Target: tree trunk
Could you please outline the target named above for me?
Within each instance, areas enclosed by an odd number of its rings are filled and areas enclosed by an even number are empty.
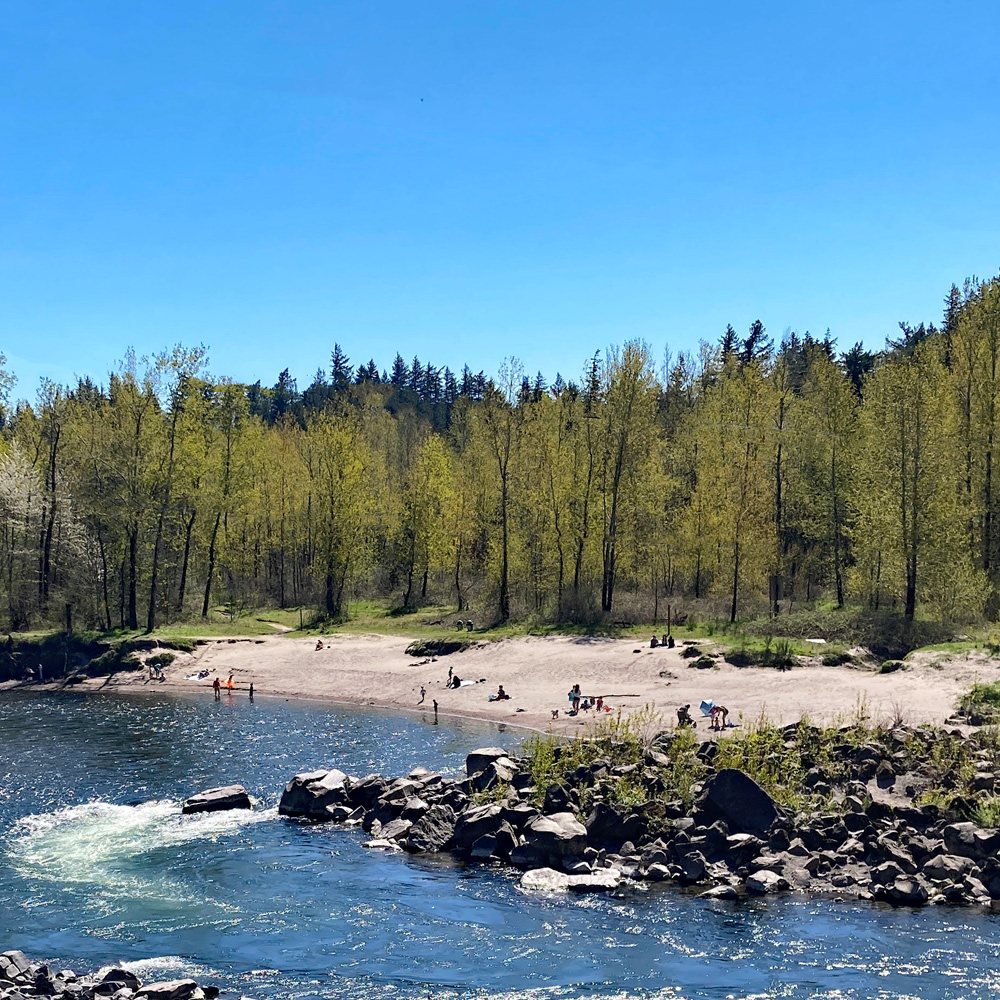
[[[217,535],[222,517],[221,512],[218,512],[213,528],[209,549],[207,574],[202,611],[202,617],[207,618],[209,613],[211,589],[214,573],[216,554],[216,547]]]
[[[731,604],[730,623],[735,623],[737,612],[738,588],[739,581],[740,559],[740,546],[738,541],[734,544],[733,574],[733,578],[731,598]]]
[[[132,527],[128,534],[128,545],[129,549],[128,560],[128,627],[134,630],[138,628],[137,605],[137,564],[138,530]]]
[[[183,610],[187,579],[192,533],[197,511],[192,510],[189,520],[187,521],[185,533],[185,542],[182,560],[182,564],[177,606],[177,613],[182,614]]]

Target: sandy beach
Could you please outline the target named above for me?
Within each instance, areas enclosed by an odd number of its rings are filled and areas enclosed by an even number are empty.
[[[715,669],[695,670],[680,654],[682,647],[651,649],[635,640],[582,637],[521,638],[480,643],[463,652],[423,662],[404,653],[410,639],[392,636],[336,635],[324,637],[324,649],[315,649],[316,640],[280,637],[205,640],[192,654],[178,654],[162,680],[149,680],[144,670],[86,682],[86,690],[199,692],[211,699],[213,677],[234,679],[234,697],[246,698],[252,681],[257,695],[301,698],[429,712],[436,699],[441,715],[471,717],[565,735],[581,732],[597,715],[593,710],[569,717],[568,691],[579,683],[584,696],[601,696],[612,709],[630,713],[651,704],[670,725],[679,705],[690,704],[700,732],[709,734],[708,722],[697,709],[708,698],[729,708],[731,721],[748,724],[763,714],[774,723],[789,723],[805,717],[824,722],[849,721],[862,711],[870,721],[942,722],[953,712],[957,697],[973,683],[1000,680],[999,662],[976,652],[943,659],[941,654],[920,653],[906,670],[885,674],[850,666],[826,667],[813,662],[783,672],[768,668],[735,668],[719,658]],[[457,690],[448,688],[449,669],[467,683]],[[489,701],[501,684],[510,696],[508,701]],[[203,680],[189,679],[205,669],[209,676]],[[422,685],[428,693],[419,705]]]

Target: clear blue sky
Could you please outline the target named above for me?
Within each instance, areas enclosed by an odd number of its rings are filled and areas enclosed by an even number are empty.
[[[387,368],[396,352],[458,369],[465,361],[490,372],[512,352],[532,371],[575,376],[592,351],[636,336],[675,351],[718,336],[730,321],[741,333],[759,316],[776,339],[788,327],[880,347],[899,319],[939,321],[947,287],[969,275],[992,276],[1000,263],[997,4],[859,1],[834,3],[512,2],[358,0],[354,2],[134,2],[7,0],[0,26],[0,344],[19,380],[17,396],[33,396],[38,377],[103,376],[130,344],[141,353],[179,342],[208,344],[214,373],[271,384],[286,365],[303,388],[338,340],[356,364],[371,357]]]

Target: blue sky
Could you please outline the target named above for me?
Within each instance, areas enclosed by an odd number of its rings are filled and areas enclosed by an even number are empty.
[[[101,378],[130,345],[145,353],[178,342],[209,345],[213,372],[269,385],[286,366],[304,387],[338,340],[356,364],[371,357],[387,368],[396,351],[441,365],[495,369],[503,357],[516,353],[529,371],[576,375],[592,352],[636,336],[676,352],[760,318],[778,339],[787,327],[880,347],[900,319],[938,321],[949,284],[999,270],[1000,191],[996,4],[897,2],[784,3],[488,2],[133,2],[7,0],[0,29],[0,340],[22,396],[32,396],[41,374],[65,382],[82,373]]]

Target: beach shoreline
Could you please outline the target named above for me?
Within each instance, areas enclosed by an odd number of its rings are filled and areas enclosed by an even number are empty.
[[[628,716],[639,710],[672,727],[678,706],[690,705],[700,735],[714,735],[698,708],[703,700],[726,705],[732,721],[745,727],[761,717],[780,725],[807,718],[816,723],[833,724],[857,721],[943,724],[953,713],[958,697],[974,683],[1000,680],[1000,662],[972,651],[942,661],[942,655],[919,654],[905,669],[888,674],[854,666],[826,667],[814,660],[783,671],[761,667],[735,667],[718,656],[712,669],[697,669],[681,655],[684,646],[651,649],[635,640],[581,636],[529,637],[479,642],[462,652],[429,659],[406,655],[407,637],[357,634],[324,635],[320,649],[315,638],[261,637],[201,639],[192,653],[177,652],[160,679],[150,679],[146,669],[87,679],[70,690],[109,693],[187,693],[211,698],[213,678],[219,676],[223,698],[247,698],[250,682],[259,696],[431,714],[437,700],[439,717],[472,719],[562,736],[584,733],[597,717]],[[602,697],[612,713],[585,711],[570,716],[568,692],[579,683],[584,697]],[[62,682],[15,686],[43,691],[63,688]],[[489,701],[500,685],[510,694],[510,701]],[[457,689],[445,686],[453,674],[467,682]],[[232,696],[225,689],[230,673],[235,684]],[[700,649],[713,650],[711,641],[702,641]],[[209,672],[203,680],[192,679],[201,671]]]

